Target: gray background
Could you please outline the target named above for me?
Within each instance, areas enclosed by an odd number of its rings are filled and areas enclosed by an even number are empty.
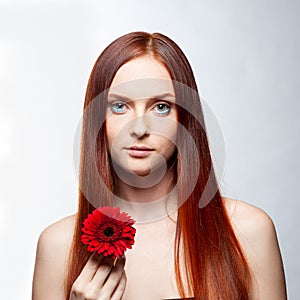
[[[226,163],[222,186],[225,195],[248,202],[265,210],[272,218],[275,224],[285,267],[289,298],[296,299],[300,292],[298,282],[300,277],[299,238],[299,198],[298,194],[300,161],[298,155],[300,151],[299,138],[299,52],[300,4],[296,1],[157,1],[10,1],[0,1],[0,75],[1,93],[0,116],[0,190],[1,286],[1,298],[6,299],[29,299],[31,295],[31,285],[37,239],[40,233],[46,226],[63,217],[75,213],[77,198],[77,181],[73,165],[73,144],[76,127],[81,116],[85,90],[89,74],[96,59],[105,46],[119,36],[128,32],[139,30],[164,33],[176,41],[186,54],[194,70],[201,95],[213,111],[223,131],[226,149]]]

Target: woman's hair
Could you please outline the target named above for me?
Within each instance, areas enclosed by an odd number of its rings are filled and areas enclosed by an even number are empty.
[[[249,267],[240,245],[235,235],[225,208],[213,170],[207,134],[205,129],[203,113],[192,69],[182,50],[169,38],[159,33],[133,32],[120,37],[106,47],[95,63],[88,82],[84,106],[85,111],[94,99],[98,100],[95,110],[87,117],[83,116],[80,159],[79,186],[79,204],[72,246],[70,253],[66,284],[66,294],[68,298],[72,284],[79,275],[90,255],[80,241],[82,222],[97,206],[112,205],[112,194],[114,190],[114,174],[109,156],[105,130],[105,121],[99,125],[99,120],[105,120],[107,92],[118,69],[128,61],[142,56],[149,55],[164,65],[168,71],[172,80],[188,87],[195,92],[186,97],[179,88],[174,87],[178,112],[178,121],[192,137],[196,146],[193,150],[186,141],[186,134],[179,128],[177,133],[176,168],[175,173],[177,184],[179,203],[183,203],[178,209],[178,213],[174,252],[174,262],[177,286],[181,297],[193,296],[197,299],[248,299],[248,295],[251,281]],[[210,183],[210,188],[217,191],[208,203],[200,209],[199,202],[210,175],[213,179]],[[195,176],[196,184],[187,199],[179,199],[185,197],[191,176]],[[91,132],[97,123],[99,128],[94,150]],[[96,161],[99,178],[94,178],[89,166]],[[200,161],[199,170],[194,171],[194,165],[195,159]],[[91,201],[90,196],[98,200]],[[188,282],[186,287],[183,277]],[[183,256],[183,267],[180,263]]]

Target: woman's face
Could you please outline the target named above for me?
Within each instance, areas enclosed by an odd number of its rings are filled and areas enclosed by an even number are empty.
[[[113,162],[124,171],[142,176],[148,175],[153,170],[166,165],[166,163],[172,155],[175,149],[176,138],[177,134],[177,112],[175,102],[175,95],[173,85],[169,74],[167,70],[163,65],[153,58],[149,56],[144,56],[132,60],[123,65],[117,72],[109,89],[107,110],[106,117],[106,131],[109,149]]]

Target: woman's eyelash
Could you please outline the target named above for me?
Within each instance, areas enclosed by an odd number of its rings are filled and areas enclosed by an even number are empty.
[[[153,106],[154,110],[160,106],[161,106],[159,111],[156,110],[156,113],[160,115],[165,115],[169,113],[171,109],[171,104],[167,102],[163,101],[164,102],[158,102],[162,100],[157,100],[157,101]],[[115,102],[110,102],[108,103],[111,110],[116,113],[121,113],[126,111],[124,109],[127,104],[121,101],[117,101]],[[162,107],[166,109],[162,110]]]
[[[171,109],[171,108],[170,104],[169,104],[165,102],[160,102],[162,103],[156,103],[155,108],[161,105],[162,106],[166,109],[162,111],[159,111],[158,114],[165,115],[169,113]]]
[[[114,112],[117,113],[121,113],[125,111],[121,108],[123,107],[127,104],[124,103],[119,101],[118,102],[114,102],[109,104],[110,109]]]

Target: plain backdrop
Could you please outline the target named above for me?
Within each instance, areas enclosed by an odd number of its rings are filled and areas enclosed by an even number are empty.
[[[289,299],[298,299],[299,293],[300,264],[299,215],[300,201],[297,189],[299,185],[300,154],[299,131],[299,103],[300,3],[296,1],[245,0],[217,1],[157,1],[67,1],[1,0],[0,5],[0,84],[1,88],[0,121],[0,230],[1,299],[31,299],[31,287],[37,239],[42,230],[51,223],[75,212],[77,203],[77,181],[73,161],[73,147],[75,131],[81,117],[86,86],[91,69],[100,52],[117,37],[131,31],[141,30],[166,34],[182,48],[192,65],[201,95],[212,110],[222,129],[226,150],[226,162],[222,185],[225,196],[243,200],[261,208],[271,216],[275,225],[285,268]]]

